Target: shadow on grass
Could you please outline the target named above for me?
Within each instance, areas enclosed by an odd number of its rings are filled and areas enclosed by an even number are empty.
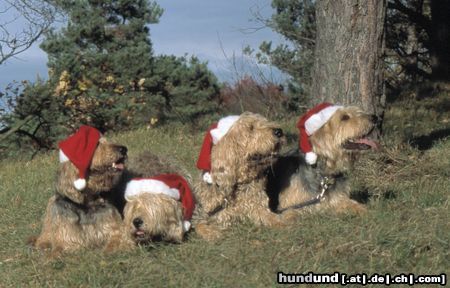
[[[350,197],[352,199],[363,204],[367,204],[370,200],[372,198],[377,196],[370,193],[368,189],[360,189],[362,190],[353,191],[351,192]],[[391,200],[396,198],[397,196],[395,192],[391,190],[389,190],[384,192],[378,196],[386,200]]]
[[[442,129],[436,130],[434,131],[429,134],[416,137],[412,138],[409,142],[412,147],[416,148],[421,151],[427,150],[431,148],[432,148],[436,141],[443,139],[444,139],[450,136],[450,128],[444,128],[446,129]]]

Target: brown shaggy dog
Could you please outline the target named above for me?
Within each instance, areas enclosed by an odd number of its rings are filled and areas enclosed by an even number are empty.
[[[127,227],[126,231],[132,238],[136,244],[144,245],[153,242],[165,241],[168,242],[181,243],[184,237],[183,222],[183,211],[181,202],[169,197],[158,194],[145,193],[130,199],[125,206],[124,213],[124,223]]]
[[[210,156],[211,168],[210,172],[212,183],[201,182],[196,185],[196,198],[200,206],[199,213],[199,222],[195,227],[196,232],[202,237],[208,240],[218,239],[221,230],[243,220],[249,220],[258,225],[277,226],[283,223],[282,216],[271,212],[268,206],[268,198],[265,191],[268,169],[276,158],[285,140],[283,133],[278,125],[257,114],[245,112],[238,119],[218,142],[212,148]]]
[[[41,233],[35,240],[31,239],[31,243],[38,248],[49,248],[54,253],[77,250],[81,248],[101,248],[110,251],[131,246],[131,241],[126,240],[123,236],[122,218],[116,207],[109,202],[110,193],[121,180],[127,153],[126,147],[110,143],[101,137],[91,160],[86,179],[86,186],[81,192],[74,187],[74,180],[78,178],[80,172],[70,160],[60,164],[56,183],[56,193],[50,199],[47,205]]]
[[[317,163],[313,165],[308,164],[303,154],[296,150],[289,153],[279,158],[278,162],[274,164],[269,180],[268,190],[271,200],[270,207],[279,212],[290,210],[300,213],[307,211],[330,209],[337,212],[353,212],[360,213],[366,210],[365,206],[349,198],[350,187],[344,173],[350,169],[358,152],[378,147],[376,143],[366,138],[367,134],[373,129],[376,117],[365,113],[357,107],[339,107],[321,128],[308,137],[312,150],[317,156]]]
[[[123,207],[124,222],[126,237],[131,238],[134,243],[144,245],[153,242],[162,241],[180,243],[184,238],[185,233],[187,232],[183,225],[183,214],[184,210],[180,201],[166,195],[151,193],[155,191],[145,191],[150,193],[141,193],[132,197],[128,197],[123,194],[121,198],[125,201],[119,206]],[[137,156],[130,159],[129,164],[129,168],[126,172],[126,179],[120,188],[122,194],[127,190],[126,186],[133,178],[147,178],[162,174],[173,174],[182,175],[187,179],[191,178],[188,172],[183,169],[172,158],[159,156],[155,155],[149,151],[145,151]]]

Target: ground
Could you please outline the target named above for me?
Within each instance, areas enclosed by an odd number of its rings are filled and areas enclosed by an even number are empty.
[[[349,215],[336,217],[331,214],[302,216],[297,225],[281,229],[257,228],[249,223],[234,228],[218,243],[207,243],[192,233],[187,242],[180,245],[160,245],[112,255],[91,251],[53,259],[32,250],[25,245],[26,237],[39,232],[46,203],[52,192],[57,162],[57,152],[37,156],[31,161],[2,161],[0,175],[0,231],[2,241],[0,248],[0,287],[16,286],[47,287],[111,287],[160,286],[193,287],[260,287],[275,286],[278,270],[287,273],[333,273],[337,271],[345,273],[390,274],[409,273],[435,275],[450,271],[450,219],[449,214],[450,156],[450,98],[448,94],[414,103],[405,101],[394,104],[387,110],[383,141],[386,149],[382,155],[365,154],[352,179],[354,195],[368,203],[368,213],[364,217]],[[186,125],[148,129],[144,128],[126,133],[108,135],[114,140],[128,146],[131,156],[149,148],[157,153],[172,155],[195,175],[194,166],[204,131],[190,129]],[[294,147],[297,143],[294,117],[283,122],[283,126],[288,133],[289,146]]]

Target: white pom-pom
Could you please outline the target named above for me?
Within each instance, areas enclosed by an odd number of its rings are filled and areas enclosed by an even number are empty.
[[[203,175],[203,181],[209,184],[212,184],[213,183],[212,176],[209,172],[205,172]]]
[[[74,181],[74,187],[79,191],[84,190],[82,189],[86,188],[86,184],[87,184],[85,179],[82,179],[80,178]]]
[[[317,161],[317,154],[313,152],[307,152],[305,155],[305,159],[308,164],[312,165],[316,163]]]
[[[183,231],[186,232],[190,230],[191,226],[191,222],[189,221],[183,221]]]

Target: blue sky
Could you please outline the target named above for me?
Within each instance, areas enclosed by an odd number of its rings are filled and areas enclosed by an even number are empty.
[[[255,75],[260,71],[274,81],[282,81],[282,76],[275,70],[262,66],[255,67],[255,62],[242,56],[242,49],[247,45],[256,49],[263,40],[271,40],[275,43],[280,43],[284,40],[277,34],[267,28],[250,33],[242,32],[262,25],[255,23],[253,13],[257,11],[265,17],[270,17],[272,10],[270,6],[270,0],[233,0],[223,1],[201,0],[160,0],[156,2],[165,10],[158,24],[150,26],[150,36],[153,43],[155,54],[171,54],[179,56],[187,55],[196,55],[202,60],[208,61],[210,69],[223,81],[233,81],[247,73]],[[31,48],[0,66],[0,91],[13,80],[29,80],[34,81],[39,74],[42,78],[47,78],[46,55],[36,44]]]

